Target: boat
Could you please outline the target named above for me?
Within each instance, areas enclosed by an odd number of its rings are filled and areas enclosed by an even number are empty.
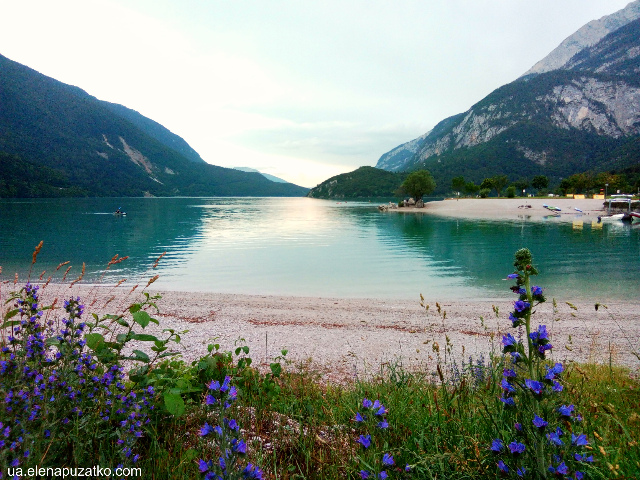
[[[113,214],[116,216],[125,216],[127,215],[126,212],[123,212],[121,207],[120,206]]]
[[[598,216],[598,222],[614,222],[623,221],[625,214],[613,214],[615,215],[602,216]]]
[[[554,206],[550,206],[546,204],[543,204],[543,207],[551,211],[558,212],[562,211],[561,210],[560,208]]]

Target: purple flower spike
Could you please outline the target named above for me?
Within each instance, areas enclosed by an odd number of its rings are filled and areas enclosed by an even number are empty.
[[[383,456],[382,463],[383,465],[390,466],[394,465],[394,461],[393,456],[387,453],[386,452]]]
[[[502,343],[505,348],[507,347],[514,346],[516,345],[516,341],[512,334],[511,335],[510,333],[502,337]]]
[[[510,274],[506,277],[509,279],[517,279],[519,276],[519,274],[515,273],[511,274]]]
[[[529,302],[521,301],[523,300],[519,300],[515,302],[514,303],[514,309],[518,312],[520,313],[524,311],[530,307],[530,306]]]

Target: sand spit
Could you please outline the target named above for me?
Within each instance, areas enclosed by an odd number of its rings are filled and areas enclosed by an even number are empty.
[[[607,215],[607,210],[602,200],[588,199],[547,198],[504,198],[464,199],[448,199],[440,201],[426,203],[424,208],[404,208],[389,210],[389,212],[420,212],[428,214],[458,218],[469,218],[495,220],[565,221],[574,221],[597,222],[598,216]],[[561,208],[560,212],[554,213],[543,207],[544,204]]]

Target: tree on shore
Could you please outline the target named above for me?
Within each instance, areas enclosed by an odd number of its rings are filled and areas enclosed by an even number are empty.
[[[413,198],[417,201],[421,199],[426,194],[432,193],[436,187],[436,183],[428,170],[419,170],[409,174],[401,186],[401,190]]]
[[[508,184],[508,177],[505,175],[498,175],[500,176],[495,176],[491,179],[494,187],[497,192],[499,198],[504,187]]]

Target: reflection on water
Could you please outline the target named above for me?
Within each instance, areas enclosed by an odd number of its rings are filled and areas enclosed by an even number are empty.
[[[599,224],[577,218],[573,223],[532,222],[525,219],[507,222],[461,220],[395,212],[379,213],[374,204],[337,202],[296,198],[165,198],[161,199],[75,199],[0,201],[0,261],[6,278],[16,269],[24,275],[34,247],[41,239],[46,244],[38,258],[37,271],[52,270],[62,261],[71,260],[77,270],[86,261],[88,281],[96,281],[112,255],[129,255],[129,259],[107,273],[108,282],[142,275],[162,252],[168,252],[158,268],[160,288],[239,293],[418,299],[419,292],[434,300],[508,297],[508,284],[502,280],[512,271],[513,253],[524,245],[531,249],[541,272],[538,283],[546,287],[549,295],[569,300],[596,294],[594,300],[619,299],[639,299],[640,229],[622,224]],[[111,214],[119,206],[129,214],[119,218]]]

